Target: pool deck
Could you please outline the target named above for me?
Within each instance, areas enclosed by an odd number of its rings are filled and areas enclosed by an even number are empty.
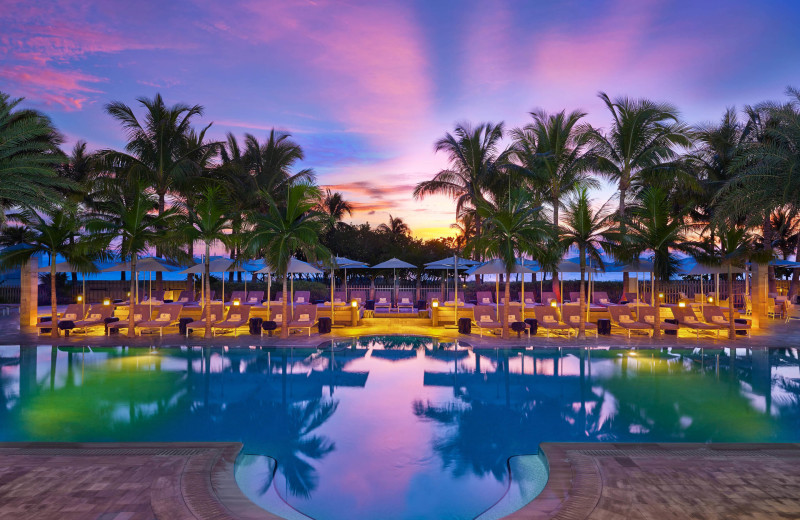
[[[304,333],[294,333],[287,340],[274,336],[250,335],[245,327],[241,328],[238,335],[228,334],[206,339],[198,332],[188,338],[175,332],[167,333],[162,337],[156,333],[130,338],[123,334],[106,336],[101,333],[74,334],[53,339],[49,334],[38,335],[34,330],[20,330],[18,314],[12,312],[10,316],[0,316],[0,345],[57,346],[98,346],[167,347],[184,345],[202,347],[245,346],[312,348],[332,339],[394,334],[429,336],[447,341],[458,340],[474,348],[573,347],[665,348],[670,347],[692,348],[696,347],[719,348],[732,346],[725,330],[717,337],[715,333],[702,333],[699,338],[692,332],[682,329],[677,336],[662,335],[661,339],[653,339],[644,334],[634,334],[631,338],[617,329],[609,336],[590,336],[583,340],[561,336],[545,337],[542,332],[529,338],[524,334],[518,338],[515,332],[508,341],[493,334],[479,335],[475,328],[470,335],[459,334],[455,327],[431,326],[428,319],[380,318],[366,319],[358,326],[335,327],[330,334],[312,333],[310,337]],[[742,348],[761,347],[800,348],[800,320],[792,320],[788,323],[777,319],[764,319],[762,329],[752,330],[752,337],[737,336],[736,346]],[[44,309],[39,314],[47,314]]]
[[[609,520],[635,518],[753,519],[800,518],[800,444],[625,444],[603,443],[586,444],[546,443],[541,446],[550,464],[550,479],[540,496],[505,520],[578,519]],[[0,443],[0,518],[110,520],[190,519],[203,520],[277,520],[276,516],[259,509],[241,494],[233,478],[233,463],[241,445],[234,443],[120,444]]]

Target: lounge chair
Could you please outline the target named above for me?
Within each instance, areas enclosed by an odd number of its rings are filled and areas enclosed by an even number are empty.
[[[273,321],[277,325],[277,329],[281,329],[283,321],[283,314],[282,305],[273,305],[270,310],[269,321]],[[263,337],[264,330],[262,326],[261,335]],[[291,310],[287,308],[287,313]],[[272,331],[270,331],[270,335],[272,335]]]
[[[188,303],[176,302],[174,303],[182,303],[185,309],[190,308],[195,308],[203,306],[204,302],[204,297],[202,293],[198,293],[195,295],[197,299],[193,301],[189,301]],[[209,293],[209,301],[214,301],[215,291],[211,290]]]
[[[398,300],[397,307],[399,313],[412,313],[416,312],[416,309],[414,299],[414,293],[409,291],[403,291],[398,294]]]
[[[86,311],[89,310],[89,306],[85,304],[69,304],[64,312],[57,315],[57,320],[55,323],[48,319],[44,320],[40,318],[37,322],[36,327],[40,334],[42,329],[51,329],[58,326],[58,321],[71,321],[75,322],[81,320],[83,320],[86,315]]]
[[[250,315],[251,306],[247,305],[241,305],[237,306],[230,306],[227,317],[224,321],[212,325],[212,335],[215,335],[219,331],[233,331],[235,335],[238,335],[238,329],[248,323]]]
[[[557,301],[557,297],[555,293],[556,292],[542,292],[541,297],[541,304],[549,306],[551,301]]]
[[[150,320],[151,314],[152,306],[148,304],[135,304],[133,312],[134,312],[133,321],[134,330],[144,322]],[[128,329],[130,324],[128,317],[126,319],[111,323],[108,326],[109,333],[113,330]]]
[[[310,291],[294,291],[294,305],[301,304],[306,304],[310,303]]]
[[[489,291],[476,291],[476,297],[477,305],[488,305],[493,306],[495,305],[495,301],[491,292]]]
[[[157,290],[151,292],[148,297],[141,301],[140,304],[157,305],[161,305],[164,303],[164,299],[165,291],[163,290]]]
[[[512,306],[518,306],[522,304],[518,301],[514,301],[513,296],[512,296],[510,304]],[[501,295],[498,299],[500,305],[504,305],[506,303],[505,301],[505,297]]]
[[[566,332],[569,338],[573,327],[560,321],[560,318],[557,309],[548,305],[534,307],[534,312],[537,320],[538,326],[547,331],[547,337],[549,337],[551,332]]]
[[[712,323],[704,323],[699,321],[692,308],[688,307],[676,307],[672,309],[673,314],[681,326],[691,329],[696,333],[698,338],[701,331],[714,331],[719,337],[719,331],[725,327],[723,326]]]
[[[172,303],[179,303],[185,306],[193,304],[197,302],[195,301],[193,291],[184,290],[179,293],[177,298]]]
[[[473,319],[479,331],[480,336],[482,337],[483,330],[495,330],[502,329],[502,324],[497,319],[495,306],[483,305],[478,305],[473,308]]]
[[[252,306],[257,305],[261,305],[264,298],[264,291],[248,291],[247,296],[246,302],[241,300],[241,303],[245,303]]]
[[[391,291],[377,291],[375,296],[374,307],[375,312],[391,312],[392,306],[392,295]]]
[[[220,303],[213,303],[204,308],[202,313],[199,319],[188,324],[186,328],[186,336],[188,337],[192,331],[200,329],[205,329],[206,321],[210,311],[210,321],[212,327],[223,319],[225,313],[224,310],[224,304]]]
[[[524,304],[526,308],[535,306],[537,303],[534,294],[530,294],[525,296],[524,300]]]
[[[163,328],[170,326],[177,325],[183,306],[182,304],[163,304],[157,311],[157,317],[141,323],[137,328],[140,337],[144,331],[148,330],[158,329],[160,336],[163,336]]]
[[[730,326],[730,322],[726,317],[721,306],[705,305],[702,311],[704,319],[707,323],[724,326],[724,328],[729,330]],[[735,331],[744,330],[747,332],[749,338],[751,330],[751,324],[749,320],[745,323],[738,323],[734,322]]]
[[[509,329],[513,323],[517,322],[524,323],[525,325],[528,338],[530,338],[530,334],[531,326],[529,323],[522,321],[521,315],[517,315],[518,309],[509,308],[509,312],[508,317]],[[501,311],[502,314],[502,308]]]
[[[245,303],[245,302],[247,295],[246,291],[233,291],[228,302],[228,303],[232,303],[238,300],[241,303]]]
[[[350,292],[350,299],[357,301],[359,307],[366,305],[367,295],[366,291],[360,290],[354,290]]]
[[[580,327],[580,305],[571,304],[569,305],[563,305],[561,309],[562,313],[563,321],[576,331],[578,331]],[[597,337],[598,333],[598,328],[596,324],[588,321],[585,322],[585,332],[593,332]]]
[[[288,325],[288,329],[291,334],[292,330],[298,329],[300,330],[307,329],[308,331],[308,336],[310,336],[312,328],[317,325],[317,307],[314,305],[303,304],[305,305],[296,305],[295,307],[292,321]]]
[[[640,306],[637,321],[645,324],[653,328],[653,332],[655,331],[656,315],[656,308],[649,306]],[[679,325],[662,320],[659,315],[660,329],[663,331],[671,330],[678,331],[680,327]]]
[[[79,329],[83,329],[84,332],[94,327],[105,326],[105,319],[111,317],[113,314],[114,308],[110,305],[92,305],[85,319],[74,322],[75,326],[72,332],[76,332]]]
[[[607,293],[608,292],[594,291],[592,303],[598,305],[606,307],[613,304],[612,303]]]
[[[637,320],[631,312],[630,308],[626,305],[612,305],[607,307],[613,324],[627,331],[628,338],[631,338],[631,331],[642,331],[651,336],[654,329],[653,324],[644,323]],[[640,314],[644,310],[644,306],[640,306]]]

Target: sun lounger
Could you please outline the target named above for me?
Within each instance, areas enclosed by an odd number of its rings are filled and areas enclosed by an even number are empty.
[[[228,302],[228,303],[232,303],[238,300],[241,303],[245,303],[246,298],[247,294],[246,291],[233,291]]]
[[[489,291],[476,291],[476,297],[477,305],[488,305],[493,306],[495,303],[492,293]]]
[[[547,337],[549,337],[551,332],[566,332],[569,338],[572,328],[571,326],[560,321],[557,309],[548,305],[534,307],[534,312],[537,320],[538,326],[547,331]]]
[[[203,306],[204,302],[203,294],[199,293],[195,296],[199,299],[192,301],[190,300],[187,304],[179,301],[174,303],[182,303],[185,309],[188,308],[195,308]],[[215,296],[215,291],[211,290],[213,291],[209,291],[209,301],[213,301]]]
[[[238,329],[248,323],[251,307],[248,305],[241,305],[237,306],[230,306],[227,317],[224,321],[212,325],[212,335],[222,331],[233,331],[235,335],[238,335]]]
[[[152,306],[148,304],[138,304],[134,306],[133,327],[134,325],[134,330],[142,323],[150,320],[151,314]],[[128,329],[130,323],[128,317],[126,319],[111,323],[108,326],[109,333],[113,330]]]
[[[563,305],[561,309],[564,322],[576,331],[578,331],[580,327],[580,305],[576,305]],[[593,332],[597,337],[598,331],[597,324],[587,321],[585,323],[585,332]]]
[[[520,314],[518,316],[519,309],[515,309],[513,308],[509,308],[508,321],[510,328],[512,323],[519,322],[525,324],[527,334],[530,339],[530,335],[531,325],[528,323],[523,321]],[[501,310],[501,317],[502,315],[502,308]]]
[[[527,293],[524,299],[524,304],[526,308],[535,306],[537,303],[534,295],[529,295]]]
[[[109,305],[92,305],[85,319],[74,322],[75,326],[72,332],[76,332],[81,328],[84,332],[94,327],[105,326],[105,319],[112,316],[114,308]]]
[[[212,327],[223,319],[224,315],[224,304],[220,303],[213,303],[204,308],[202,313],[199,319],[188,324],[186,328],[186,336],[188,337],[192,331],[200,329],[205,329],[206,321],[210,311],[210,320]]]
[[[391,291],[377,291],[375,297],[374,306],[375,312],[390,312],[392,308],[392,298]]]
[[[654,325],[638,321],[631,312],[631,309],[626,305],[612,305],[607,307],[613,324],[621,328],[626,330],[629,339],[632,331],[642,331],[652,336],[653,326]],[[644,306],[640,306],[640,310],[644,310]]]
[[[367,295],[366,291],[360,290],[354,290],[350,292],[350,296],[351,300],[357,301],[359,307],[366,305]]]
[[[332,303],[337,306],[341,305],[346,304],[348,303],[346,295],[346,291],[334,291],[333,296],[333,301]]]
[[[76,322],[80,320],[83,320],[86,315],[86,311],[89,310],[89,306],[84,304],[69,304],[64,312],[57,315],[57,320],[55,324],[50,320],[43,320],[40,318],[37,322],[36,327],[40,334],[42,329],[52,329],[53,327],[57,327],[58,321],[71,321]]]
[[[193,295],[193,291],[184,290],[179,293],[177,298],[175,299],[173,303],[179,303],[185,306],[195,303],[194,297]]]
[[[541,297],[541,302],[543,305],[547,305],[549,306],[551,301],[557,301],[556,293],[552,292],[542,292]]]
[[[721,326],[729,330],[730,326],[730,322],[726,317],[721,306],[705,305],[702,311],[704,319],[708,323]],[[745,323],[738,323],[734,322],[734,327],[736,331],[743,330],[747,332],[748,337],[750,336],[751,328],[751,324],[749,320]]]
[[[145,295],[145,299],[140,302],[141,304],[156,305],[161,305],[164,303],[164,299],[165,291],[163,290],[152,291],[149,295]]]
[[[245,303],[252,306],[261,304],[264,298],[264,291],[248,291],[246,302],[243,300],[239,301],[242,303]]]
[[[607,292],[594,291],[592,301],[592,305],[598,305],[606,307],[612,304]]]
[[[416,312],[415,304],[414,299],[414,293],[407,291],[398,293],[398,300],[397,307],[399,313],[412,313]]]
[[[295,306],[298,304],[306,304],[310,303],[310,291],[294,291],[294,302]]]
[[[163,336],[163,330],[165,327],[177,325],[183,305],[181,304],[164,304],[159,307],[155,313],[155,317],[141,323],[137,328],[140,337],[144,331],[150,331],[154,329],[158,330],[160,336]]]
[[[638,314],[637,322],[639,322],[654,328],[656,321],[656,308],[649,306],[640,306]],[[679,331],[680,325],[664,321],[659,315],[660,329],[664,331],[670,330]]]
[[[479,331],[480,336],[482,337],[483,330],[495,330],[502,329],[502,324],[497,320],[495,307],[487,305],[478,305],[473,308],[473,319]]]
[[[699,321],[692,308],[688,307],[680,308],[679,306],[672,309],[675,317],[679,322],[680,325],[686,328],[692,329],[696,334],[698,338],[701,331],[714,331],[719,337],[719,331],[725,328],[724,326],[712,323],[704,323]]]
[[[304,305],[296,305],[295,307],[292,321],[288,325],[289,332],[297,329],[301,330],[308,329],[308,336],[310,336],[312,328],[317,325],[317,307],[313,305]]]

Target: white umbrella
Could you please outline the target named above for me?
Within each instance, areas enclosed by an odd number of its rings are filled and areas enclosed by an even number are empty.
[[[517,261],[510,274],[507,270],[505,263],[500,259],[492,259],[478,266],[468,269],[468,274],[491,274],[498,275],[502,274],[508,276],[512,273],[533,273],[537,271],[528,267]],[[496,278],[496,295],[497,297],[496,316],[499,320],[499,278]],[[524,320],[524,303],[522,307],[523,318]],[[504,303],[509,306],[511,301]]]
[[[287,272],[287,274],[322,274],[321,270],[308,263],[292,257],[289,262]],[[264,268],[255,271],[256,274],[261,274],[272,273],[273,269],[267,263]],[[290,295],[292,311],[293,312],[294,299],[293,298],[293,288],[294,276],[291,279],[291,286]]]
[[[395,292],[396,293],[397,286],[396,273],[396,269],[411,268],[416,268],[416,266],[398,259],[397,258],[394,258],[378,264],[372,267],[372,269],[393,269],[394,276],[394,280]],[[397,295],[395,294],[395,300]]]
[[[458,282],[457,275],[459,267],[467,267],[479,264],[480,262],[459,257],[454,254],[453,257],[449,257],[438,261],[425,263],[425,269],[440,269],[448,271],[453,268],[454,274],[454,301],[457,308],[458,305],[458,290],[457,286]]]

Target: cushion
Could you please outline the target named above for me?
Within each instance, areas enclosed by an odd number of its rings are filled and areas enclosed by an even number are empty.
[[[491,316],[487,315],[481,315],[480,318],[480,322],[483,323],[490,322],[494,321]]]
[[[580,321],[580,317],[578,316],[570,316],[569,319],[570,323],[579,323]]]
[[[248,303],[256,303],[258,300],[258,298],[256,297],[252,297],[248,299]]]
[[[341,298],[335,298],[334,301],[334,303],[342,303],[342,302]]]
[[[89,315],[88,320],[93,321],[97,321],[101,319],[102,317],[102,315],[98,313],[96,314],[90,314],[90,317]]]
[[[518,321],[516,315],[512,314],[509,314],[508,318],[509,322],[516,322]]]
[[[401,301],[401,303],[407,304],[411,302],[410,301],[409,298],[402,298]]]
[[[154,321],[165,322],[169,322],[171,319],[171,314],[169,313],[160,313],[158,318]]]
[[[536,303],[530,298],[526,298],[525,301],[525,303],[530,304]]]
[[[610,301],[606,298],[602,298],[599,300],[601,304],[608,304],[609,302]]]
[[[134,314],[133,319],[134,317],[134,322],[137,322],[142,320],[142,315],[140,314]]]
[[[64,315],[63,319],[66,320],[73,321],[77,320],[77,314],[72,313],[68,313]]]
[[[554,316],[550,315],[547,315],[543,316],[543,322],[548,323],[556,323],[556,320]]]
[[[241,314],[232,314],[229,316],[229,320],[232,321],[236,322],[237,321],[241,321]]]
[[[386,303],[387,299],[382,297],[383,298],[379,298],[378,303]]]
[[[633,323],[633,320],[630,315],[620,315],[619,320],[620,323],[627,323],[625,324]]]
[[[297,297],[296,300],[297,303],[303,303],[305,301],[304,297]]]
[[[216,314],[211,314],[210,319],[212,321],[217,321],[217,319],[218,319]]]
[[[310,321],[309,314],[300,314],[298,322],[299,321],[303,322]]]
[[[282,314],[276,314],[273,320],[274,321],[277,323],[280,323],[282,320]]]
[[[651,324],[655,323],[655,316],[651,315],[647,315],[645,316],[644,317],[644,321]]]
[[[180,303],[185,303],[189,301],[188,297],[182,297],[177,301]]]
[[[491,299],[487,297],[485,297],[482,299],[482,303],[491,303]]]
[[[686,316],[685,315],[684,320],[686,323],[697,323],[697,321],[695,317],[693,316]]]

